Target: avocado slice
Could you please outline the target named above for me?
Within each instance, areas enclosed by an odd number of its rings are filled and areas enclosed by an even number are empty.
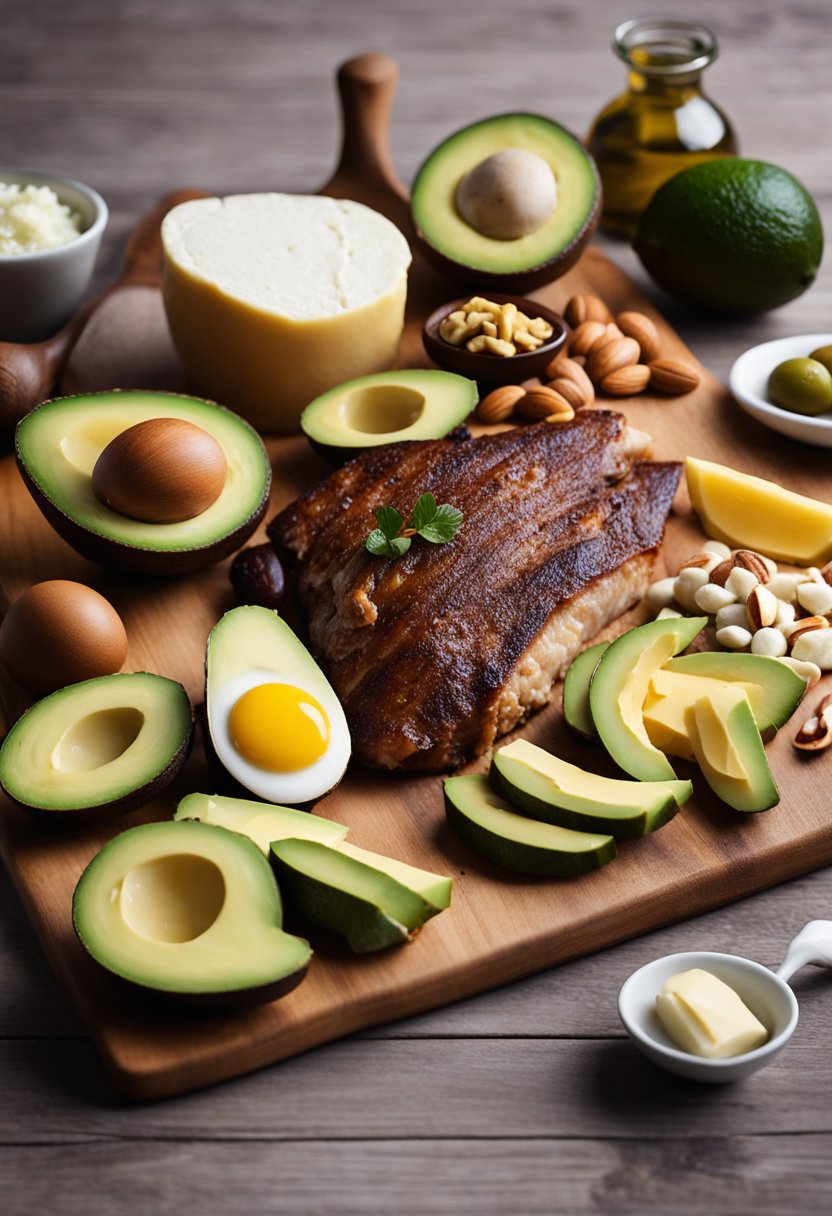
[[[690,781],[665,781],[647,782],[608,778],[587,772],[524,740],[517,740],[494,753],[489,779],[496,790],[525,812],[538,819],[574,830],[609,833],[617,839],[626,839],[645,835],[656,830],[673,817],[679,808],[693,793]]]
[[[695,758],[709,785],[719,798],[737,811],[756,812],[771,808],[779,802],[779,793],[768,765],[762,740],[747,697],[742,690],[728,686],[721,686],[686,709],[685,722]]]
[[[54,692],[33,705],[12,728],[0,749],[0,784],[9,797],[28,809],[67,815],[79,812],[127,812],[159,795],[172,781],[186,760],[194,734],[191,706],[183,686],[169,679],[150,673],[119,674],[91,679]]]
[[[248,837],[258,846],[268,859],[270,852],[270,845],[273,840],[294,837],[318,840],[327,844],[336,844],[347,835],[347,827],[311,813],[290,808],[230,797],[192,793],[179,801],[173,820],[194,820],[220,826]]]
[[[228,611],[209,634],[206,656],[206,706],[209,738],[218,760],[241,786],[267,801],[292,806],[317,800],[340,782],[352,751],[349,732],[341,704],[319,666],[289,626],[271,609],[255,606],[241,606]],[[296,734],[299,739],[311,720],[319,722],[321,748],[311,752],[309,763],[294,763],[292,756],[259,756],[256,747],[246,747],[246,739],[235,735],[232,725],[234,711],[243,698],[257,688],[287,690],[299,702],[296,707],[286,703],[286,697],[266,701],[256,715],[269,714],[265,724],[276,741],[288,741],[290,753]]]
[[[675,774],[666,757],[651,743],[643,722],[643,709],[653,676],[671,657],[685,649],[707,624],[707,617],[680,618],[656,620],[628,631],[614,641],[600,659],[590,684],[590,706],[599,737],[614,760],[624,771],[642,781],[666,781],[675,779]]]
[[[465,420],[477,406],[478,392],[475,382],[450,372],[427,369],[411,369],[374,374],[351,380],[337,386],[310,402],[301,414],[300,425],[315,450],[331,463],[340,464],[368,448],[405,440],[442,438]]]
[[[294,988],[304,976],[312,953],[307,941],[283,931],[280,895],[270,865],[249,839],[218,826],[173,820],[134,827],[113,838],[89,863],[75,889],[72,907],[73,926],[82,944],[98,964],[122,979],[151,990],[208,1004],[254,1004],[272,1000]]]
[[[528,818],[520,814],[494,790],[482,774],[446,779],[444,786],[445,806],[449,824],[471,849],[495,864],[516,872],[540,877],[561,878],[576,876],[601,867],[616,856],[616,844],[613,836],[577,831]]]
[[[559,277],[574,264],[588,242],[597,224],[601,198],[600,183],[594,161],[576,138],[558,124],[539,114],[508,113],[481,120],[452,134],[429,155],[417,173],[411,195],[411,212],[423,250],[444,274],[509,291],[527,291]],[[552,173],[556,188],[556,204],[547,219],[525,234],[508,240],[488,236],[467,222],[459,208],[459,191],[470,173],[492,157],[511,150],[520,150],[542,160]]]
[[[588,738],[597,738],[597,732],[591,713],[589,698],[589,690],[592,677],[602,654],[607,650],[609,642],[601,642],[582,651],[572,662],[566,673],[563,686],[563,711],[566,721],[574,730]]]
[[[16,433],[16,455],[22,477],[40,510],[59,534],[82,555],[109,568],[151,575],[176,575],[209,566],[238,549],[260,523],[268,504],[271,476],[270,463],[262,441],[251,426],[229,410],[196,398],[168,393],[136,391],[113,391],[53,399],[33,410],[19,423]],[[223,449],[227,464],[226,482],[216,501],[199,515],[178,523],[147,523],[116,513],[97,499],[92,491],[92,473],[98,457],[111,440],[135,424],[158,418],[185,419],[209,433]]]
[[[284,839],[271,844],[272,861],[287,901],[318,926],[344,937],[355,953],[366,953],[409,941],[416,930],[449,904],[451,880],[343,844],[333,847],[318,842],[298,839]]]

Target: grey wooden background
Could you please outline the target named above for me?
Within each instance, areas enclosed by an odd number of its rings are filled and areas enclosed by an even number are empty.
[[[8,879],[0,873],[0,1210],[10,1216],[43,1210],[90,1216],[196,1213],[585,1213],[692,1216],[825,1212],[832,1206],[832,976],[808,969],[795,981],[802,1017],[792,1046],[770,1069],[740,1086],[705,1088],[672,1079],[643,1062],[624,1037],[615,1013],[616,992],[629,972],[658,954],[693,948],[735,951],[774,966],[803,921],[832,915],[832,872],[822,871],[761,895],[473,1000],[347,1040],[213,1090],[151,1107],[129,1107],[114,1095],[74,1013],[50,975]],[[112,220],[99,268],[101,283],[116,274],[126,231],[155,198],[172,188],[313,190],[329,175],[338,143],[331,71],[350,54],[376,48],[398,56],[404,72],[394,118],[394,156],[405,181],[437,140],[468,120],[505,109],[540,109],[580,133],[624,79],[607,46],[614,24],[639,10],[616,0],[420,0],[0,0],[0,165],[39,167],[91,181],[111,202]],[[832,7],[827,0],[700,0],[695,4],[664,0],[644,7],[704,20],[718,32],[724,53],[709,73],[710,90],[733,118],[746,153],[791,168],[814,193],[832,233]],[[832,328],[832,275],[827,264],[817,285],[801,300],[760,320],[713,324],[663,300],[661,305],[699,356],[721,377],[744,346],[770,337]],[[610,254],[640,277],[627,248],[610,244]],[[819,781],[832,772],[820,759]]]

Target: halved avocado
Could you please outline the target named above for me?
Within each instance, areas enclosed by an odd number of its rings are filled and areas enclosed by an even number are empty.
[[[691,740],[695,758],[707,782],[720,799],[737,811],[757,812],[769,809],[779,803],[779,792],[768,765],[762,740],[747,698],[743,691],[729,686],[723,686],[698,700],[686,710],[686,727]]]
[[[270,461],[257,431],[231,411],[202,399],[168,393],[133,391],[113,391],[53,399],[34,409],[17,425],[16,456],[22,477],[40,510],[63,539],[84,556],[109,568],[150,575],[178,575],[211,565],[239,548],[257,527],[267,508],[271,478]],[[92,491],[92,471],[101,452],[118,434],[139,423],[158,418],[180,418],[202,428],[216,440],[226,456],[227,477],[220,495],[201,515],[176,523],[146,523],[120,514],[101,503]]]
[[[601,867],[616,856],[616,844],[612,836],[576,831],[525,817],[495,792],[484,775],[473,775],[447,779],[444,784],[445,807],[449,824],[471,849],[495,864],[516,872],[541,877],[562,878],[575,876]]]
[[[341,464],[367,448],[405,440],[442,438],[465,420],[477,405],[478,393],[476,382],[450,372],[430,369],[411,369],[374,374],[346,381],[313,400],[301,414],[300,425],[315,450],[331,463]]]
[[[516,740],[494,753],[489,779],[493,787],[519,808],[533,817],[569,829],[609,833],[617,839],[626,839],[645,835],[656,830],[670,820],[692,793],[691,782],[674,780],[650,782],[613,779],[587,772],[524,740]]]
[[[182,686],[174,681],[148,672],[99,677],[63,688],[34,704],[11,729],[0,749],[0,783],[7,794],[24,808],[64,815],[97,812],[123,813],[144,804],[167,788],[185,762],[193,737],[192,707]]]
[[[423,871],[412,874],[413,869],[378,855],[340,845],[333,847],[307,840],[288,839],[272,842],[271,851],[273,864],[287,901],[317,925],[344,937],[355,953],[366,953],[411,940],[413,933],[448,904],[450,897],[450,881]],[[438,883],[438,904],[426,897],[425,890],[437,895]]]
[[[573,661],[567,671],[563,686],[563,711],[566,721],[574,730],[588,738],[597,738],[597,732],[591,713],[589,698],[589,691],[591,680],[601,656],[609,646],[609,642],[601,642],[584,650]]]
[[[601,741],[617,764],[626,772],[642,781],[667,781],[675,779],[675,774],[666,757],[651,743],[644,725],[642,712],[653,676],[671,657],[685,649],[707,624],[707,617],[679,618],[656,620],[628,631],[615,640],[602,656],[594,673],[590,687],[590,705],[593,719]]]
[[[345,826],[308,812],[275,805],[223,796],[192,793],[179,801],[173,820],[194,820],[222,827],[248,837],[258,846],[268,859],[271,841],[290,837],[312,839],[328,844],[335,844],[344,838],[349,830]]]
[[[453,133],[431,153],[416,174],[411,197],[412,215],[423,250],[441,272],[469,283],[523,293],[561,276],[576,262],[596,228],[601,206],[601,186],[595,163],[579,141],[560,125],[541,115],[511,112],[482,120]],[[550,170],[557,188],[555,209],[532,230],[509,240],[486,235],[466,221],[460,209],[458,191],[470,173],[495,155],[515,150],[538,157]],[[494,195],[499,198],[503,190],[498,185]]]
[[[72,904],[73,926],[83,946],[102,967],[124,980],[147,989],[203,1005],[251,1005],[277,999],[302,981],[312,954],[308,942],[282,930],[282,905],[272,869],[253,842],[224,828],[192,822],[167,821],[134,827],[113,838],[89,863],[77,885]]]

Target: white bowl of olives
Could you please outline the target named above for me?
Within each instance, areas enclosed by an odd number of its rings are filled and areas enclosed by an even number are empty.
[[[800,441],[820,446],[832,447],[832,333],[815,333],[773,340],[749,349],[738,358],[731,369],[729,383],[732,394],[743,410],[771,429]]]

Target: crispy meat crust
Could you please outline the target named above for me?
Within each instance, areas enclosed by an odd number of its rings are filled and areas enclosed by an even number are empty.
[[[551,695],[551,686],[583,643],[642,595],[681,471],[677,464],[631,463],[645,443],[616,413],[598,410],[581,412],[570,425],[539,424],[472,440],[465,432],[445,440],[406,443],[368,450],[287,508],[270,524],[269,535],[283,555],[298,564],[298,595],[308,621],[310,640],[346,710],[357,758],[374,766],[444,770],[480,753]],[[419,539],[397,560],[378,559],[363,549],[376,506],[389,503],[406,513],[425,490],[463,509],[465,521],[456,540],[436,547]]]

